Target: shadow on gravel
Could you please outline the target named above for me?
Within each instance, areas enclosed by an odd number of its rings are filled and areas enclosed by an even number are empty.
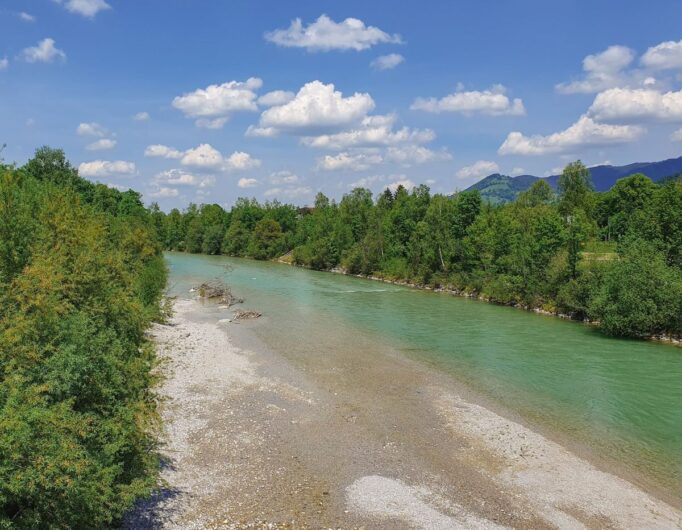
[[[173,502],[175,498],[180,495],[182,491],[170,488],[163,488],[153,493],[150,498],[138,501],[133,509],[124,516],[121,526],[121,530],[155,530],[160,529],[173,520],[175,514],[177,503]],[[171,460],[167,459],[162,459],[161,464],[161,470],[173,470],[174,467]]]

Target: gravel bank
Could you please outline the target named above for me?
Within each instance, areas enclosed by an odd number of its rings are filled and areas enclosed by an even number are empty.
[[[162,413],[165,422],[163,488],[156,497],[142,504],[125,520],[125,529],[272,528],[415,528],[419,529],[578,528],[682,528],[682,513],[616,476],[603,472],[550,440],[461,397],[457,383],[427,367],[384,351],[351,352],[333,357],[286,358],[277,352],[258,353],[239,349],[229,340],[231,326],[268,325],[267,318],[241,324],[223,323],[207,317],[204,308],[194,300],[178,300],[171,326],[155,326],[154,333],[167,377],[160,391],[165,398]]]

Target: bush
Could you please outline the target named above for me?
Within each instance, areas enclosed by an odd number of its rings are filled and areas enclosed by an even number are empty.
[[[0,182],[0,220],[12,215],[19,226],[29,226],[31,230],[0,231],[0,250],[16,246],[21,252],[1,253],[0,266],[0,528],[105,528],[113,526],[138,497],[148,495],[155,486],[158,468],[153,430],[158,421],[152,391],[155,352],[143,335],[151,320],[159,315],[159,300],[167,277],[155,230],[135,194],[121,194],[114,189],[107,193],[107,201],[88,203],[94,185],[78,177],[68,163],[36,164],[31,161],[23,171],[3,167]],[[71,178],[51,178],[45,167],[70,174]],[[44,149],[38,155],[59,161],[64,156]],[[31,167],[39,168],[39,175],[30,174]]]

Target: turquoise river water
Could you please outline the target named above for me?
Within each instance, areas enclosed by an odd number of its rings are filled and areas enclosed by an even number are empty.
[[[340,348],[352,348],[358,337],[395,350],[444,371],[482,396],[519,416],[526,422],[552,432],[579,445],[677,497],[682,493],[682,348],[661,344],[608,338],[587,325],[448,295],[271,263],[232,258],[168,253],[171,293],[186,297],[191,286],[216,277],[225,280],[236,294],[246,299],[244,306],[264,312],[264,324],[252,327],[260,342],[278,351],[332,356]]]

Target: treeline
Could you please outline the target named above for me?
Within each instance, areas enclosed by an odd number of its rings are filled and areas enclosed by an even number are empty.
[[[229,212],[215,204],[189,206],[184,212],[174,209],[167,215],[154,206],[151,214],[167,249],[268,259],[284,256],[295,264],[323,270],[339,267],[350,273],[369,275],[455,290],[505,304],[515,304],[598,321],[606,333],[623,336],[679,335],[682,331],[682,182],[673,178],[659,186],[640,173],[620,180],[608,193],[594,193],[588,169],[580,161],[565,167],[557,194],[542,180],[512,203],[497,206],[483,203],[477,191],[432,196],[426,186],[382,192],[375,200],[369,190],[359,188],[344,196],[338,204],[319,193],[312,208],[300,208],[275,202],[260,204],[256,200],[239,199]]]
[[[21,168],[0,164],[0,528],[106,528],[115,525],[138,497],[148,495],[156,483],[158,464],[153,433],[158,421],[152,388],[155,357],[152,345],[144,336],[145,329],[160,315],[160,298],[167,276],[159,241],[148,212],[135,191],[122,192],[81,179],[60,150],[42,148]]]

